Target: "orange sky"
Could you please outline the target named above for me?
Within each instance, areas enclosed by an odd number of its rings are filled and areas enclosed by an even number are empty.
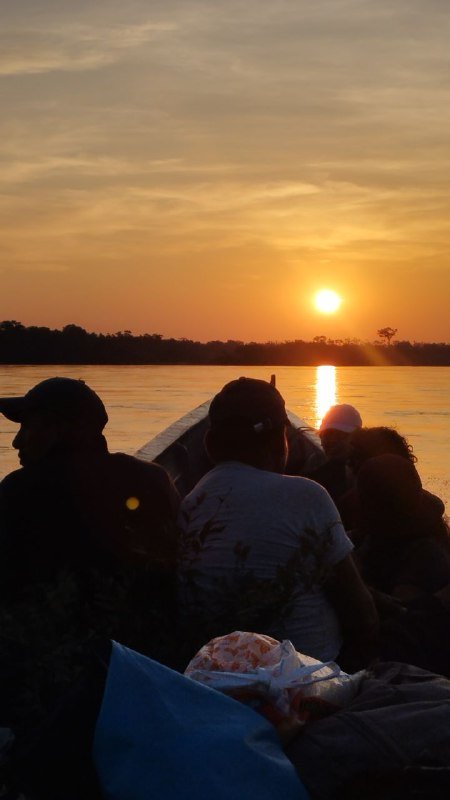
[[[375,338],[378,327],[397,326],[400,339],[450,341],[448,305],[450,278],[450,84],[450,9],[442,0],[248,0],[245,4],[231,0],[143,0],[90,2],[18,0],[2,9],[0,76],[2,99],[0,318],[59,328],[73,322],[93,331],[127,330],[201,339],[278,340],[319,336]],[[334,317],[320,317],[313,307],[313,293],[324,286],[337,290],[345,301]]]

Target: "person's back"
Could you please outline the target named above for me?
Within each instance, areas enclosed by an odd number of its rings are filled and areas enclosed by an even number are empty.
[[[299,650],[319,658],[334,658],[339,654],[343,628],[358,626],[367,611],[362,629],[373,611],[371,602],[360,584],[349,556],[352,546],[344,532],[335,506],[323,488],[307,479],[280,474],[286,462],[286,414],[282,397],[273,387],[263,381],[241,379],[228,384],[214,399],[210,408],[210,429],[205,440],[209,456],[216,465],[183,501],[181,509],[180,610],[183,615],[185,634],[193,633],[192,649],[213,637],[238,628],[268,633],[278,639],[290,638]],[[338,609],[347,590],[351,594],[353,590],[361,607],[356,609],[353,620]],[[334,582],[341,584],[335,592]]]
[[[177,494],[163,469],[123,454],[109,454],[102,431],[108,417],[100,398],[82,382],[58,377],[39,384],[23,398],[0,399],[0,412],[22,425],[14,440],[22,467],[0,482],[0,660],[1,666],[0,723],[19,725],[41,716],[60,692],[80,671],[86,651],[97,638],[116,638],[152,652],[155,632],[151,614],[157,608],[161,621],[172,599],[176,545]],[[29,698],[21,708],[23,697]]]
[[[450,582],[450,534],[444,518],[444,505],[439,498],[423,489],[419,475],[412,461],[397,455],[387,454],[366,460],[357,474],[356,492],[359,505],[360,528],[356,533],[356,539],[362,542],[356,552],[357,560],[364,578],[373,588],[407,601],[424,593],[434,593]]]
[[[147,585],[145,605],[151,614],[152,599],[162,608],[166,608],[173,589],[177,542],[176,516],[178,508],[178,498],[165,471],[156,464],[145,463],[131,456],[120,453],[109,454],[105,448],[89,451],[53,454],[36,464],[31,464],[7,476],[0,484],[0,599],[6,604],[23,595],[24,588],[57,581],[63,572],[72,572],[86,588],[88,596],[95,592],[87,587],[94,581],[92,574],[120,581],[128,586],[138,580],[142,586]],[[133,620],[126,611],[115,620],[114,630],[104,630],[105,635],[115,634],[137,646],[138,642],[132,640]]]
[[[385,455],[396,455],[414,464],[417,460],[412,447],[405,438],[394,428],[386,426],[359,427],[352,433],[349,441],[348,466],[352,475],[351,487],[340,499],[339,508],[346,530],[352,532],[352,538],[354,542],[355,530],[360,525],[357,495],[355,484],[358,472],[369,459]]]
[[[183,611],[211,621],[213,635],[237,628],[262,631],[280,640],[289,638],[298,650],[323,660],[336,658],[342,644],[341,628],[335,611],[324,591],[324,585],[334,564],[344,558],[352,548],[343,534],[338,512],[321,486],[307,479],[276,474],[243,463],[228,461],[219,464],[203,478],[182,504],[181,526],[184,532],[182,553]]]

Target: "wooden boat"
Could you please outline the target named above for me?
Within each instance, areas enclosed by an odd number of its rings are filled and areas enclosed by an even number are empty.
[[[208,425],[208,412],[210,401],[206,401],[172,424],[137,451],[135,455],[142,460],[156,462],[165,468],[174,482],[181,496],[185,496],[212,466],[205,450],[203,441]],[[319,466],[325,458],[318,435],[299,417],[288,410],[287,413],[291,426],[288,430],[289,456],[286,472],[290,474],[302,475]]]

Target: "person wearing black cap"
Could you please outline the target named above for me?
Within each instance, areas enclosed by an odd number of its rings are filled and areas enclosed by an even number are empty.
[[[12,443],[18,451],[21,468],[7,475],[0,484],[0,725],[10,723],[6,711],[9,682],[2,678],[1,666],[6,663],[5,642],[16,639],[21,643],[16,657],[28,666],[24,681],[29,679],[33,668],[30,645],[34,641],[35,661],[55,669],[54,656],[61,661],[61,640],[72,654],[82,650],[86,642],[102,636],[118,638],[125,643],[151,653],[154,645],[150,621],[153,600],[167,607],[175,569],[177,493],[163,468],[122,453],[109,453],[103,431],[108,419],[104,404],[98,395],[81,380],[55,377],[38,383],[24,397],[0,398],[0,412],[21,426]],[[15,704],[10,715],[20,717],[14,692],[8,692]],[[25,632],[34,618],[36,629],[32,636]],[[9,636],[4,630],[14,617],[14,627]],[[144,608],[133,608],[138,593]],[[42,697],[35,696],[37,717]]]
[[[180,609],[185,636],[192,636],[192,649],[213,637],[239,628],[273,635],[276,639],[290,639],[298,650],[324,661],[338,657],[360,659],[361,652],[356,656],[355,641],[366,644],[378,625],[373,603],[358,574],[351,557],[352,544],[344,532],[337,510],[326,491],[316,483],[305,478],[284,475],[287,455],[286,429],[288,421],[283,398],[274,386],[262,380],[242,378],[226,385],[212,401],[209,412],[210,427],[205,440],[206,449],[215,466],[183,501],[180,514],[181,546],[179,579]],[[344,657],[343,638],[348,652]]]
[[[105,407],[99,396],[82,381],[73,379],[56,377],[45,380],[35,386],[23,397],[0,398],[0,412],[11,421],[19,423],[21,427],[13,441],[13,445],[18,451],[20,463],[24,466],[37,462],[54,450],[103,450],[105,443],[102,432],[108,420]]]

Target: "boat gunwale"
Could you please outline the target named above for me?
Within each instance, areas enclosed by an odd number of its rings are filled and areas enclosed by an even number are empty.
[[[135,456],[145,461],[156,461],[160,458],[187,433],[206,421],[211,400],[207,400],[170,424],[162,431],[154,436],[145,444],[135,452]],[[320,439],[315,430],[306,424],[304,420],[293,412],[287,410],[288,419],[294,429],[299,431],[310,440],[311,444],[320,451],[322,450]]]

